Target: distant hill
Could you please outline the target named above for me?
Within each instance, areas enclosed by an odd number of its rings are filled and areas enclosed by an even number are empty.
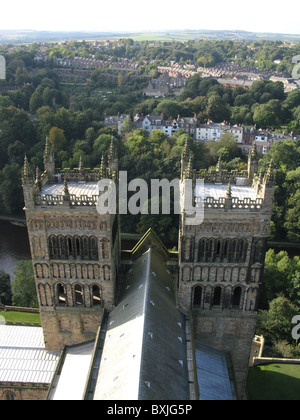
[[[38,31],[30,30],[0,30],[0,43],[21,43],[40,42],[66,40],[76,39],[77,40],[86,40],[130,38],[140,41],[147,40],[159,40],[163,41],[172,40],[185,41],[193,39],[221,40],[246,41],[265,40],[300,41],[300,35],[273,33],[263,33],[232,30],[190,30],[180,30],[156,32],[94,32],[83,31],[73,32]]]

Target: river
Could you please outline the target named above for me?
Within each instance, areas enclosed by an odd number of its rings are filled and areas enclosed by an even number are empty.
[[[31,258],[30,249],[27,231],[26,227],[16,225],[10,221],[0,220],[0,270],[4,271],[10,275],[12,281],[14,278],[13,272],[16,266],[17,261]]]

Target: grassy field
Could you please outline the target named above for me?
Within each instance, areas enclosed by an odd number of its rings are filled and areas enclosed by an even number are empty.
[[[39,314],[23,312],[5,311],[0,311],[0,317],[4,317],[5,321],[13,322],[14,323],[18,322],[25,323],[29,323],[32,325],[33,323],[37,323],[41,324],[40,316]]]
[[[300,400],[300,365],[286,364],[275,363],[275,364],[257,366],[249,369],[247,386],[250,400]]]

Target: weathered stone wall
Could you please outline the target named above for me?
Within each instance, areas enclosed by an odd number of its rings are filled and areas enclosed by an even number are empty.
[[[42,384],[22,383],[18,383],[2,382],[0,385],[0,400],[45,400],[49,388],[49,384]]]
[[[178,253],[179,261],[178,305],[186,313],[192,310],[194,326],[195,339],[205,344],[223,351],[230,352],[234,370],[238,393],[240,398],[244,398],[250,353],[255,330],[259,292],[262,282],[265,254],[272,208],[273,187],[268,184],[269,178],[265,178],[264,185],[254,187],[257,191],[256,201],[245,198],[241,200],[231,196],[231,188],[229,183],[226,197],[216,199],[209,196],[204,202],[204,221],[198,225],[189,225],[189,216],[183,211],[180,221]],[[182,159],[182,179],[194,177],[184,153]],[[217,173],[219,180],[205,179],[209,183],[217,182],[225,183],[220,167]],[[250,182],[255,174],[251,173]]]
[[[103,308],[111,310],[115,304],[115,295],[117,279],[117,265],[119,249],[119,233],[117,219],[109,215],[99,215],[95,207],[89,208],[81,208],[52,207],[42,208],[38,206],[26,210],[26,215],[32,259],[44,335],[47,349],[61,349],[65,345],[71,345],[94,339],[103,315]]]
[[[94,312],[83,307],[80,312],[71,308],[58,308],[52,312],[50,308],[47,310],[41,310],[41,319],[43,327],[45,346],[47,350],[62,350],[65,345],[75,345],[95,339],[98,329],[101,324],[103,315],[103,309],[99,314],[98,310]]]
[[[206,311],[193,309],[192,313],[193,317],[194,327],[195,339],[205,344],[221,350],[230,352],[233,364],[239,398],[245,398],[245,388],[249,364],[250,352],[253,338],[255,333],[256,317],[256,312],[244,312],[232,310],[232,311],[214,309]]]

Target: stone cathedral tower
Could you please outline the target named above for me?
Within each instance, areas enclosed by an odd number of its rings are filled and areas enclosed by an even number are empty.
[[[26,216],[37,291],[46,349],[61,349],[66,345],[72,345],[94,339],[103,316],[104,309],[110,310],[114,307],[118,279],[119,243],[119,223],[117,215],[99,214],[96,208],[98,196],[98,181],[103,178],[110,178],[117,182],[118,170],[118,160],[113,140],[109,151],[107,165],[102,157],[100,168],[91,170],[84,168],[81,160],[78,168],[73,170],[68,169],[62,170],[55,169],[53,152],[47,139],[44,154],[44,173],[40,174],[38,170],[34,176],[25,157],[23,180],[23,186]]]
[[[189,217],[183,209],[180,222],[179,243],[179,271],[178,306],[186,312],[192,312],[196,339],[203,343],[231,354],[239,393],[242,398],[244,394],[251,346],[255,331],[258,297],[262,281],[263,267],[272,209],[273,190],[271,165],[264,177],[257,175],[257,158],[255,149],[249,156],[248,170],[241,173],[222,171],[220,160],[215,171],[201,171],[197,173],[193,170],[188,148],[186,147],[183,153],[181,163],[181,181],[187,178],[193,179],[195,196],[195,206],[204,206],[204,221],[198,225],[188,225],[186,222]],[[204,188],[200,191],[196,185],[196,179],[204,179]]]

